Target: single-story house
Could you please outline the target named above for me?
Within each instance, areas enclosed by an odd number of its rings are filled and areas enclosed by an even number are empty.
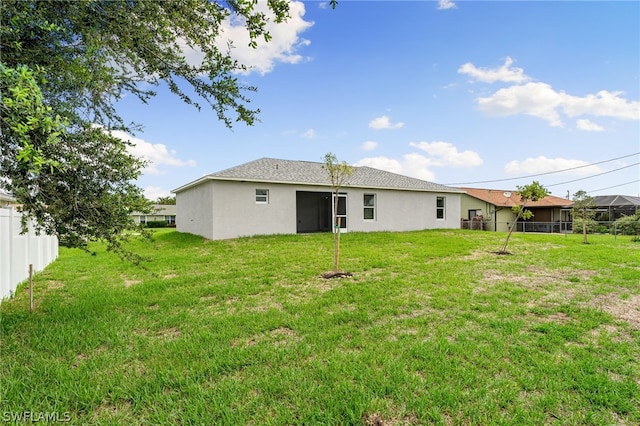
[[[164,221],[169,226],[176,226],[176,205],[160,204],[152,204],[150,213],[140,212],[133,212],[132,215],[136,224],[143,224],[154,221]]]
[[[482,223],[483,228],[474,228],[503,232],[507,232],[517,216],[512,212],[512,207],[517,205],[522,201],[515,190],[507,190],[468,188],[458,188],[464,192],[461,203],[461,220],[463,228],[472,228],[474,223]],[[563,198],[550,195],[538,201],[527,203],[525,207],[534,214],[533,218],[523,222],[522,226],[517,227],[517,231],[554,232],[566,232],[571,230],[571,209],[573,201]]]
[[[0,191],[0,208],[7,207],[11,207],[16,204],[16,199],[11,195],[1,190]]]
[[[601,221],[614,221],[624,216],[630,216],[635,214],[640,211],[640,197],[621,195],[606,195],[604,196],[597,196],[593,197],[597,212],[595,219]]]
[[[175,189],[178,217],[177,230],[202,236],[209,239],[225,239],[243,236],[324,232],[332,232],[333,194],[328,174],[322,163],[268,158],[263,158],[205,176]],[[461,190],[369,167],[353,167],[354,172],[339,191],[337,213],[342,231],[404,231],[437,228],[459,228]]]

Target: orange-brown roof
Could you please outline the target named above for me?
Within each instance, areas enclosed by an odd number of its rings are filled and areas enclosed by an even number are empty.
[[[468,195],[499,207],[512,207],[519,204],[521,199],[518,195],[516,190],[479,189],[477,188],[464,188],[458,188],[465,191]],[[525,205],[528,207],[572,207],[573,201],[563,198],[550,195],[536,202],[530,202]]]

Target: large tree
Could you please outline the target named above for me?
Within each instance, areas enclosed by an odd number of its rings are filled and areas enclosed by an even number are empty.
[[[231,44],[220,44],[218,37],[225,19],[243,19],[253,47],[258,41],[271,39],[265,27],[269,21],[284,22],[288,17],[288,0],[268,0],[269,15],[259,10],[256,1],[164,0],[73,0],[51,1],[3,0],[0,10],[0,187],[13,193],[28,217],[35,219],[39,229],[58,235],[63,245],[82,248],[91,240],[104,238],[112,248],[119,248],[123,231],[134,226],[129,213],[147,205],[141,190],[133,184],[145,164],[130,154],[128,143],[111,135],[112,130],[132,131],[136,127],[116,112],[115,102],[126,95],[134,95],[146,103],[154,94],[153,87],[163,84],[185,102],[198,108],[206,104],[228,128],[237,122],[253,125],[260,110],[250,108],[247,94],[257,89],[239,82],[235,74],[246,69],[231,57]],[[198,53],[198,61],[187,60],[186,51]]]

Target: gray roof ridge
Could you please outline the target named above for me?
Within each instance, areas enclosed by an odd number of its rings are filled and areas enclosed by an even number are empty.
[[[242,180],[258,182],[291,183],[310,185],[326,185],[330,184],[326,171],[321,171],[325,164],[319,161],[293,160],[265,157],[208,174],[197,180],[182,186],[174,191],[180,191],[209,179],[220,180]],[[440,191],[461,193],[462,191],[456,188],[409,176],[372,167],[351,165],[354,169],[353,175],[344,182],[344,187],[394,189],[401,190]]]

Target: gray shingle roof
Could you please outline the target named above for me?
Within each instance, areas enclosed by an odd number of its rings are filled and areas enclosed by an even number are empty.
[[[640,197],[629,196],[623,195],[605,195],[603,196],[597,196],[593,197],[595,202],[596,206],[604,207],[613,206],[640,206]]]
[[[269,158],[263,158],[207,175],[203,178],[173,190],[177,192],[197,184],[204,180],[238,180],[262,182],[285,183],[329,186],[330,182],[326,171],[323,167],[323,163],[315,162],[286,160]],[[461,190],[443,185],[364,166],[354,167],[354,172],[343,187],[356,187],[386,189],[463,193]]]

